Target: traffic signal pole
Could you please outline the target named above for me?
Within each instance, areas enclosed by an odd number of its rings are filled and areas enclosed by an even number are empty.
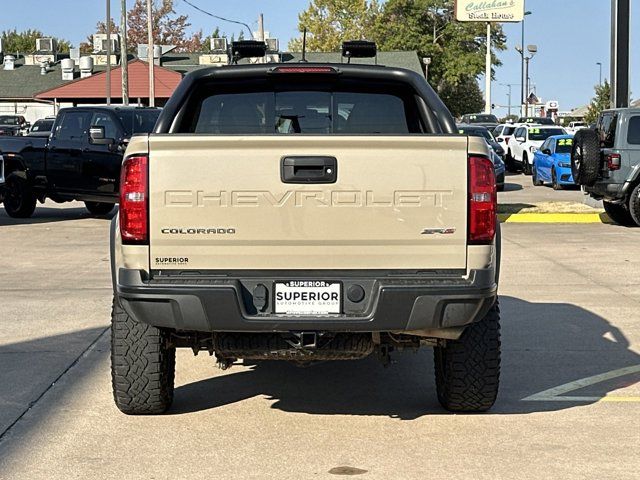
[[[611,108],[623,108],[629,106],[629,66],[630,44],[630,0],[612,0],[611,52]]]

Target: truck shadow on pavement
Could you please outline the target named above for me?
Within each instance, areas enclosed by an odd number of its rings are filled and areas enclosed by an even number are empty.
[[[99,215],[93,215],[87,211],[84,207],[60,208],[42,206],[38,205],[32,217],[23,219],[9,217],[0,207],[0,227],[5,226],[51,223],[91,218],[98,219],[111,220],[117,211],[116,209],[108,214],[103,216]]]
[[[272,407],[283,411],[313,414],[382,415],[409,421],[430,414],[446,414],[437,402],[433,377],[433,363],[431,349],[425,349],[416,354],[410,353],[396,354],[394,363],[386,369],[374,358],[353,362],[328,362],[304,368],[281,362],[257,362],[249,370],[225,372],[211,378],[176,387],[174,405],[168,414],[181,414],[216,408],[263,394],[274,401]],[[638,373],[600,383],[567,395],[583,395],[590,400],[524,401],[527,397],[564,384],[625,367],[640,366],[640,355],[630,350],[628,341],[622,332],[601,317],[572,304],[532,303],[511,297],[501,297],[503,358],[500,395],[496,404],[489,414],[520,414],[560,410],[591,404],[613,390],[640,381]]]

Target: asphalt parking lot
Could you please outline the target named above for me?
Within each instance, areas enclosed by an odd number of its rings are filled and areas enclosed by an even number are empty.
[[[492,412],[478,415],[451,415],[443,411],[436,401],[430,350],[396,356],[394,364],[385,369],[375,358],[350,363],[326,363],[303,369],[284,364],[237,365],[223,373],[211,358],[184,350],[178,351],[175,405],[165,417],[128,417],[118,411],[112,401],[109,368],[109,321],[111,297],[108,243],[109,219],[88,217],[81,204],[48,204],[27,221],[15,221],[0,212],[0,267],[4,277],[0,298],[0,479],[137,478],[185,478],[193,476],[232,479],[263,478],[334,478],[341,475],[380,479],[494,479],[498,478],[637,479],[640,466],[640,307],[639,231],[606,224],[504,224],[502,276],[500,289],[503,325],[502,392]],[[582,200],[580,191],[554,192],[549,187],[538,187],[539,193],[509,185],[501,200],[527,203],[549,192]],[[520,176],[506,179],[509,184],[522,186],[531,179]]]

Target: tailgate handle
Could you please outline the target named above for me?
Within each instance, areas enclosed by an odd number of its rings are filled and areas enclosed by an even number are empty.
[[[280,175],[282,183],[309,184],[335,183],[337,179],[337,158],[329,156],[286,156],[281,159]]]

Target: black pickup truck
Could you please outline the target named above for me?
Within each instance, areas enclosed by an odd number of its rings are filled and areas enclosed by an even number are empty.
[[[1,187],[0,198],[4,198],[4,207],[8,215],[15,218],[28,218],[33,214],[37,201],[43,202],[48,198],[58,203],[76,200],[83,201],[91,214],[102,215],[109,213],[118,201],[120,173],[123,154],[132,135],[152,131],[161,109],[138,107],[78,107],[61,109],[57,116],[50,137],[10,137],[0,138],[0,154],[4,159],[6,184]]]

